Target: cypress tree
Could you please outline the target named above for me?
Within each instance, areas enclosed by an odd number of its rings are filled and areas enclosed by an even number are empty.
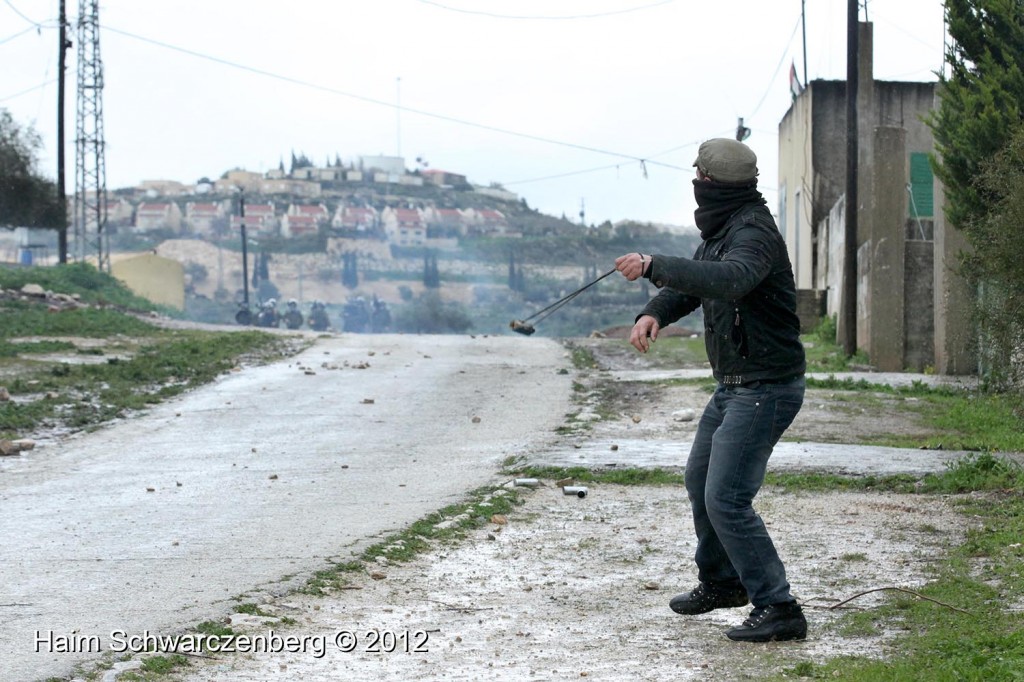
[[[927,121],[934,134],[938,157],[933,159],[934,171],[944,185],[947,198],[945,215],[955,227],[966,230],[969,241],[972,223],[985,215],[991,206],[989,199],[975,181],[983,161],[990,159],[1006,146],[1024,111],[1024,6],[1020,0],[946,0],[945,10],[951,42],[944,57],[951,73],[941,76],[939,91],[940,105]]]

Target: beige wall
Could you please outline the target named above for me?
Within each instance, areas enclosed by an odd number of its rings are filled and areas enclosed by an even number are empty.
[[[184,272],[182,264],[177,261],[151,254],[122,257],[111,264],[112,275],[123,282],[132,292],[149,300],[156,304],[169,306],[180,310],[184,310]]]
[[[812,89],[808,88],[796,100],[779,125],[779,157],[778,180],[779,206],[771,208],[778,212],[780,229],[786,241],[798,288],[803,289],[814,288],[812,265],[813,257],[811,239],[812,199],[809,181],[813,174],[811,137],[812,105]]]

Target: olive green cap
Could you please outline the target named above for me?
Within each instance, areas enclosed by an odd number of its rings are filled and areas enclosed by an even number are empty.
[[[700,145],[697,157],[693,164],[705,175],[709,176],[713,180],[723,182],[741,182],[755,179],[758,174],[756,154],[744,143],[728,138],[716,138],[705,141]]]

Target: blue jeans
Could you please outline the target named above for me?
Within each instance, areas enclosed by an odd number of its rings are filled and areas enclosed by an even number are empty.
[[[806,381],[802,376],[787,383],[762,384],[756,388],[718,386],[702,415],[685,470],[685,485],[691,502],[697,539],[696,560],[700,582],[730,588],[744,587],[754,607],[792,600],[784,566],[759,515],[753,509],[752,502],[764,480],[768,460],[775,445],[802,407]]]

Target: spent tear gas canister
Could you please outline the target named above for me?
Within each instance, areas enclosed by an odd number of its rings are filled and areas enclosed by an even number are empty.
[[[581,486],[563,486],[562,490],[565,495],[574,495],[580,498],[585,498],[589,490],[585,487]]]

